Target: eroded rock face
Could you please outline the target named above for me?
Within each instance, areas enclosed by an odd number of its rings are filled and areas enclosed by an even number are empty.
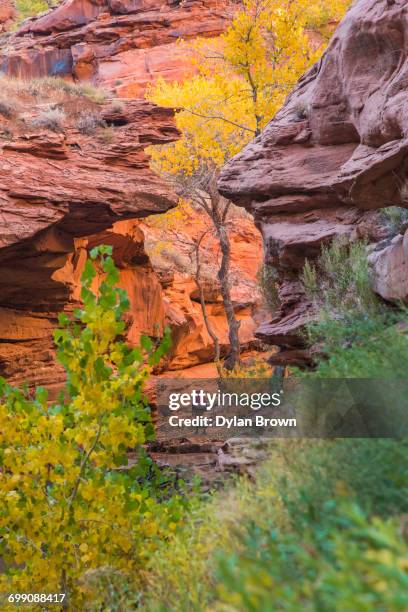
[[[112,244],[121,273],[121,285],[130,291],[133,306],[129,330],[129,341],[137,340],[139,332],[153,333],[151,320],[146,313],[156,317],[160,327],[163,323],[163,309],[160,286],[143,249],[143,233],[127,220],[165,211],[176,204],[177,198],[160,179],[150,171],[148,158],[143,149],[150,143],[167,142],[178,137],[171,110],[159,108],[142,100],[125,102],[121,108],[121,124],[110,128],[111,143],[102,142],[104,128],[96,129],[89,135],[78,130],[78,114],[85,112],[107,119],[116,114],[110,103],[100,106],[82,97],[59,102],[66,108],[63,123],[57,131],[37,123],[45,104],[36,105],[32,98],[21,96],[18,118],[1,116],[0,197],[1,232],[0,245],[0,373],[16,383],[25,380],[53,386],[61,379],[61,373],[54,366],[51,335],[59,311],[71,308],[76,299],[81,268],[87,248],[103,243]]]
[[[58,7],[43,15],[26,21],[20,29],[10,40],[11,50],[2,54],[0,69],[8,74],[23,78],[41,77],[51,75],[69,77],[73,76],[77,80],[86,80],[102,85],[122,97],[142,97],[147,84],[161,76],[173,80],[182,78],[194,70],[186,59],[186,53],[177,42],[180,38],[189,39],[201,36],[217,36],[224,30],[229,20],[228,0],[64,0]]]
[[[263,340],[278,344],[284,349],[287,362],[298,359],[302,341],[298,332],[312,315],[299,283],[299,273],[306,259],[316,257],[322,243],[327,243],[340,234],[363,236],[372,242],[385,237],[375,209],[402,204],[401,187],[407,179],[408,159],[408,7],[405,0],[356,0],[341,24],[321,60],[299,82],[282,109],[268,125],[262,134],[225,166],[219,184],[221,193],[251,211],[263,235],[266,251],[266,260],[279,269],[281,308],[274,319],[260,328],[258,334]]]
[[[371,266],[372,284],[375,292],[387,301],[404,302],[408,299],[408,232],[403,235],[400,234],[394,237],[388,245],[379,245],[369,257],[369,262]]]
[[[66,0],[46,14],[26,21],[18,32],[9,36],[1,58],[4,73],[28,80],[5,96],[11,105],[4,110],[0,103],[0,211],[1,215],[0,256],[0,373],[16,384],[27,381],[58,389],[64,374],[54,362],[52,335],[60,310],[70,311],[79,303],[81,274],[88,250],[98,244],[110,244],[120,273],[120,283],[131,299],[126,339],[132,344],[138,344],[141,332],[158,338],[167,324],[172,328],[173,348],[166,367],[177,370],[213,360],[213,346],[204,325],[194,280],[174,264],[169,271],[151,264],[144,247],[146,229],[138,219],[164,211],[175,205],[177,198],[150,169],[145,149],[149,144],[162,144],[178,137],[171,110],[156,107],[142,100],[146,84],[161,76],[172,79],[183,77],[192,69],[176,40],[182,37],[213,36],[224,30],[230,16],[229,3],[224,0]],[[241,321],[240,335],[243,347],[253,348],[255,327],[261,318],[255,277],[263,250],[259,235],[254,236],[253,224],[247,218],[231,236],[234,279],[233,297],[237,316]],[[62,75],[67,81],[90,81],[103,86],[114,99],[101,105],[84,96],[75,96],[61,88],[55,101],[35,91],[42,86],[29,78]],[[206,294],[209,316],[224,353],[227,349],[227,325],[214,273]],[[44,123],[44,116],[62,108],[65,114],[60,127]]]
[[[8,30],[11,26],[17,14],[16,8],[13,0],[0,0],[0,32],[4,32]]]

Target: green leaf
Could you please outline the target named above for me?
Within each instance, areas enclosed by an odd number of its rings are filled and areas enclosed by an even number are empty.
[[[146,352],[150,352],[152,350],[153,346],[152,340],[147,336],[143,335],[142,335],[140,339],[140,341],[141,345]]]

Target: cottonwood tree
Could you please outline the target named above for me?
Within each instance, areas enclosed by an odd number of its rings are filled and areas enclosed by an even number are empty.
[[[240,349],[238,333],[239,323],[235,317],[230,288],[230,244],[227,227],[232,205],[218,193],[217,184],[219,169],[248,142],[259,134],[266,123],[281,106],[286,96],[301,75],[320,55],[324,47],[325,36],[310,36],[309,29],[314,29],[318,34],[332,19],[339,19],[349,0],[321,0],[311,8],[309,0],[244,0],[241,9],[237,10],[227,31],[218,38],[201,40],[189,45],[185,52],[196,66],[197,74],[181,83],[161,80],[148,90],[147,98],[159,105],[176,108],[176,122],[182,137],[174,143],[150,149],[153,167],[171,180],[180,195],[190,199],[208,215],[218,239],[222,256],[218,275],[229,329],[230,351],[223,366],[232,370],[239,361]]]

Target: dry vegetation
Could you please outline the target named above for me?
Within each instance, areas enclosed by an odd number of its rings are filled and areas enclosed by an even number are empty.
[[[49,77],[27,80],[17,79],[0,76],[0,123],[6,123],[10,134],[10,129],[20,131],[40,128],[57,132],[67,127],[75,128],[82,133],[88,135],[101,132],[100,140],[108,145],[114,138],[114,130],[104,122],[101,116],[101,105],[108,100],[107,93],[89,83],[73,83],[58,77]],[[3,126],[3,135],[5,131]]]
[[[10,99],[10,96],[15,99],[22,99],[35,98],[38,102],[45,101],[62,102],[67,96],[71,97],[86,97],[98,104],[105,102],[108,96],[104,90],[96,87],[89,83],[76,83],[70,82],[60,77],[46,77],[27,80],[13,78],[2,75],[0,78],[0,84],[3,97]]]

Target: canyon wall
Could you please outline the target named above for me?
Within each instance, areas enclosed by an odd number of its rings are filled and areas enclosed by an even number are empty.
[[[182,222],[178,222],[175,230],[171,231],[155,222],[154,216],[141,224],[145,237],[145,242],[151,263],[161,282],[167,321],[173,331],[173,343],[167,366],[171,370],[178,370],[214,361],[214,346],[204,322],[198,289],[195,279],[196,262],[191,247],[204,233],[209,232],[200,247],[201,277],[209,323],[219,340],[221,355],[225,355],[229,349],[228,328],[217,274],[221,259],[219,244],[210,225],[208,217],[202,210],[190,207]],[[230,272],[231,294],[235,315],[240,322],[239,335],[241,347],[245,352],[260,348],[260,342],[255,339],[254,334],[257,326],[265,317],[257,274],[262,261],[262,244],[261,237],[249,215],[230,216],[229,236],[231,247],[231,259]],[[209,368],[194,367],[191,373],[196,378],[200,372],[207,373]]]
[[[0,373],[17,382],[26,378],[44,384],[52,384],[60,378],[53,362],[51,333],[56,321],[58,311],[70,308],[84,253],[80,237],[93,244],[107,242],[115,245],[116,258],[125,275],[133,278],[144,304],[157,302],[158,283],[144,252],[142,233],[125,220],[165,211],[176,204],[176,197],[161,180],[149,170],[149,160],[143,150],[147,143],[167,142],[178,137],[171,112],[143,101],[127,101],[120,110],[120,124],[112,128],[112,143],[102,143],[103,131],[85,134],[78,130],[78,113],[86,113],[109,120],[114,118],[116,110],[108,104],[101,106],[82,96],[72,99],[68,94],[60,104],[65,108],[63,126],[56,131],[41,123],[54,117],[48,104],[37,103],[26,91],[15,98],[13,104],[19,104],[18,116],[4,117],[0,103],[1,154],[0,159],[0,207],[2,232],[0,238]],[[147,333],[144,314],[133,311],[134,324]]]
[[[336,31],[322,59],[303,76],[283,107],[267,126],[261,135],[225,166],[219,184],[220,192],[252,213],[263,236],[267,262],[278,269],[280,309],[272,319],[259,328],[256,335],[269,343],[279,345],[281,350],[274,358],[275,363],[303,363],[309,359],[300,332],[313,313],[304,295],[299,277],[306,258],[315,258],[323,244],[342,234],[366,238],[370,243],[384,239],[384,229],[379,221],[378,209],[392,205],[407,206],[406,192],[408,161],[408,8],[406,0],[357,0],[352,6]]]
[[[118,96],[131,98],[142,97],[147,84],[161,77],[174,80],[184,77],[192,71],[185,52],[178,43],[179,39],[193,39],[199,36],[217,36],[226,28],[234,2],[227,0],[64,0],[58,7],[41,16],[26,20],[18,32],[9,36],[1,54],[0,70],[21,78],[29,78],[53,75],[89,81],[105,87]]]
[[[60,310],[71,311],[80,299],[80,276],[88,250],[97,244],[111,244],[120,273],[120,285],[128,291],[132,307],[128,316],[128,342],[137,344],[141,333],[159,337],[165,325],[172,327],[173,347],[165,367],[176,370],[213,360],[213,346],[204,324],[191,274],[178,268],[175,260],[169,270],[151,262],[144,248],[145,232],[152,238],[152,230],[138,220],[176,206],[177,197],[149,168],[149,160],[144,150],[151,144],[162,144],[178,138],[171,110],[159,108],[143,100],[145,85],[159,77],[181,78],[193,70],[187,58],[181,53],[178,39],[217,35],[225,29],[233,4],[211,0],[166,1],[136,0],[65,0],[56,8],[26,21],[17,32],[3,35],[0,53],[1,72],[23,81],[1,80],[0,105],[0,209],[2,230],[0,240],[0,373],[13,383],[31,382],[58,389],[64,374],[54,361],[52,334]],[[233,297],[237,316],[241,321],[240,337],[244,348],[252,348],[255,341],[253,334],[260,314],[256,277],[262,254],[261,239],[248,218],[232,234],[232,253],[235,283]],[[211,321],[219,336],[224,353],[227,349],[227,325],[219,294],[213,290],[208,306]],[[106,90],[106,99],[86,84],[90,81]],[[41,81],[36,77],[61,76],[65,81]],[[197,228],[201,222],[198,216],[192,224]],[[211,282],[216,287],[215,273]]]

